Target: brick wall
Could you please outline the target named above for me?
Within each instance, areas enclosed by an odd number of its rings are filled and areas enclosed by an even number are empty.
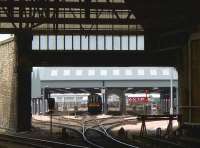
[[[15,129],[16,125],[16,115],[17,117],[16,110],[16,99],[17,93],[16,88],[17,90],[16,75],[16,54],[15,45],[12,37],[11,39],[5,40],[7,41],[0,42],[0,126],[1,128],[10,129]]]

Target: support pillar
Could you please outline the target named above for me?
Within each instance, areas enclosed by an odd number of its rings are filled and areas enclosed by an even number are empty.
[[[176,87],[176,114],[179,114],[179,94],[178,87]]]
[[[106,94],[104,94],[104,114],[107,114],[108,112],[108,96],[107,98]]]
[[[34,99],[34,107],[33,105],[34,110],[34,114],[36,114],[36,107],[37,103],[36,105],[36,99]]]
[[[38,98],[38,114],[40,114],[41,110],[41,106],[40,101],[41,103],[40,98]]]
[[[109,95],[113,94],[117,94],[115,95],[119,96],[120,100],[120,112],[121,114],[125,114],[126,112],[126,101],[125,92],[125,88],[108,88],[106,89],[105,98],[105,105],[106,105],[105,110],[107,114],[108,109],[108,105],[107,104],[108,104],[108,100],[107,100],[109,96]]]
[[[45,99],[44,102],[44,113],[47,112],[47,103]]]
[[[18,94],[17,101],[17,131],[23,131],[30,130],[31,126],[31,70],[29,69],[30,70],[25,69],[21,69],[18,73],[18,86],[17,90]]]
[[[126,114],[126,98],[125,94],[126,90],[123,89],[121,93],[121,112],[122,114]]]
[[[200,111],[200,93],[199,89],[200,83],[200,39],[200,33],[196,33],[191,36],[187,46],[182,50],[182,59],[181,64],[179,68],[179,77],[180,99],[181,97],[180,104],[181,104],[180,108],[180,112],[183,116],[182,118],[183,122],[194,123],[200,123],[200,115],[199,117]]]
[[[34,114],[38,113],[37,112],[37,103],[35,98],[34,100]]]
[[[34,104],[33,103],[33,98],[31,101],[31,113],[34,114],[34,107],[33,109]]]
[[[31,126],[31,79],[32,65],[29,63],[31,63],[29,60],[30,51],[32,50],[32,34],[31,34],[27,32],[22,32],[15,34],[15,41],[17,52],[17,97],[17,101],[16,103],[17,109],[16,111],[17,113],[16,131],[26,131],[30,130]]]
[[[46,95],[47,91],[46,93],[46,88],[43,88],[42,91],[43,91],[42,95],[43,93],[42,98],[42,109],[43,107],[42,111],[43,115],[45,112],[45,99],[47,99],[47,93]]]
[[[174,104],[173,91],[173,70],[174,69],[170,68],[170,76],[171,74],[170,83],[170,114],[173,115],[174,111],[173,110]]]

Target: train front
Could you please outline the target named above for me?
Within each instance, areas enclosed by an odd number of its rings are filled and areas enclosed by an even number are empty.
[[[96,94],[90,94],[88,97],[88,112],[92,114],[97,114],[102,112],[102,99],[100,95]]]

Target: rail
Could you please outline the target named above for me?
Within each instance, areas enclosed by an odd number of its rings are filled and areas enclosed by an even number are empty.
[[[91,140],[89,140],[91,139],[87,137],[87,133],[86,132],[90,131],[88,130],[95,132],[97,132],[102,136],[104,137],[102,138],[101,139],[105,138],[103,139],[106,139],[104,140],[108,142],[108,141],[113,144],[114,147],[114,145],[118,146],[132,148],[137,148],[137,147],[123,142],[116,139],[111,136],[107,131],[104,126],[104,125],[117,124],[119,123],[114,122],[110,123],[106,123],[104,124],[99,122],[101,121],[97,120],[96,119],[97,124],[92,127],[84,129],[83,131],[83,135],[86,141],[93,146],[97,147],[98,148],[104,148],[104,146],[100,145],[99,145],[93,141]],[[102,131],[97,129],[98,128],[102,129]],[[101,142],[101,144],[103,143],[105,144],[106,142]],[[95,121],[94,119],[93,121]]]
[[[47,140],[40,139],[34,138],[29,138],[21,136],[12,135],[6,134],[0,134],[0,140],[4,141],[8,141],[14,143],[16,143],[29,146],[33,146],[37,148],[46,148],[47,146],[50,147],[60,147],[58,146],[62,147],[77,148],[88,148],[88,147],[76,145],[68,144],[60,142]]]

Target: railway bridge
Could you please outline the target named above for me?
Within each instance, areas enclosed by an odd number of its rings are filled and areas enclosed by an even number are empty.
[[[71,96],[77,94],[81,94],[100,93],[103,98],[104,113],[107,113],[108,109],[108,98],[113,95],[117,95],[119,98],[119,111],[124,114],[126,113],[127,96],[125,96],[126,93],[130,93],[134,94],[137,93],[144,94],[146,89],[148,92],[148,96],[151,93],[156,93],[164,97],[159,97],[162,101],[167,97],[163,95],[171,96],[169,97],[173,99],[169,101],[175,102],[175,104],[172,103],[172,108],[177,108],[178,102],[178,76],[177,72],[174,68],[170,67],[106,67],[44,67],[40,67],[38,68],[34,67],[32,75],[32,98],[35,98],[35,100],[31,100],[35,107],[36,102],[40,103],[40,110],[43,114],[47,109],[47,96],[51,96],[51,94],[63,94],[62,97],[65,97],[65,94],[71,94]],[[76,100],[76,98],[73,99]]]

